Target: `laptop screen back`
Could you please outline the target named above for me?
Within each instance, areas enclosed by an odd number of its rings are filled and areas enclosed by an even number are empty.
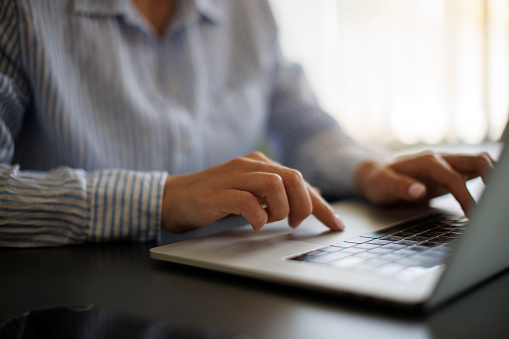
[[[445,271],[430,300],[427,304],[429,308],[436,306],[484,281],[509,267],[509,152],[508,148],[504,147],[501,157],[489,177],[486,189],[471,218],[465,234],[461,237],[453,255],[450,260]]]

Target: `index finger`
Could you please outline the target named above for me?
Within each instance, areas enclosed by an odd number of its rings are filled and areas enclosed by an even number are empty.
[[[435,156],[429,161],[425,162],[421,168],[426,172],[426,177],[427,177],[434,182],[446,188],[455,198],[459,203],[464,212],[466,213],[475,205],[475,201],[467,188],[465,180],[460,172],[442,156]]]
[[[334,211],[330,205],[321,197],[316,190],[306,183],[309,193],[312,202],[313,210],[312,214],[326,226],[333,231],[341,231],[345,229],[345,225]]]
[[[445,154],[441,157],[446,161],[456,170],[468,175],[470,179],[481,176],[484,182],[486,182],[486,178],[489,173],[494,169],[494,161],[488,153],[484,152],[476,155],[455,155]]]
[[[297,227],[303,219],[310,214],[302,213],[308,202],[307,196],[311,200],[312,214],[325,225],[333,231],[339,231],[344,230],[345,226],[338,216],[335,213],[330,205],[318,194],[316,190],[303,179],[299,172],[285,167],[262,154],[263,153],[256,152],[249,155],[248,157],[259,161],[262,168],[268,166],[271,172],[279,174],[284,179],[285,187],[288,193],[288,198],[290,206],[290,212],[288,216],[289,222],[292,227]]]

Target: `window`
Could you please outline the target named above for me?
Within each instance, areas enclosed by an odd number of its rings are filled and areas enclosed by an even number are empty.
[[[286,56],[302,65],[323,107],[338,120],[351,135],[363,141],[382,143],[395,148],[406,145],[458,142],[474,143],[498,139],[507,121],[509,105],[509,0],[270,0],[280,29],[281,43]]]

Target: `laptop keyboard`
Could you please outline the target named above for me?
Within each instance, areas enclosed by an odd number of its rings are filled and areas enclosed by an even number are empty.
[[[439,212],[417,219],[398,224],[391,227],[335,243],[316,250],[289,258],[291,260],[322,264],[337,267],[368,271],[383,276],[393,276],[410,267],[419,268],[431,268],[442,265],[452,253],[456,240],[464,231],[468,221],[467,217],[447,213]]]

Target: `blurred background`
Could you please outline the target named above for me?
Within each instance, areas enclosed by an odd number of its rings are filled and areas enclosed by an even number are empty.
[[[323,107],[338,120],[349,133],[362,141],[379,144],[394,149],[415,145],[446,143],[476,143],[498,140],[507,122],[509,107],[509,0],[270,0],[279,26],[281,43],[286,56],[302,65]]]

